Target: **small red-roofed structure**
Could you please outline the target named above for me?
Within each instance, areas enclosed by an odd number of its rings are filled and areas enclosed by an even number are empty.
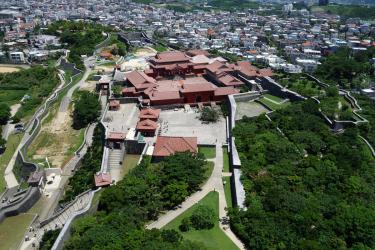
[[[119,110],[120,106],[120,101],[118,100],[110,100],[109,105],[109,110],[113,110],[114,111]]]
[[[95,186],[98,187],[105,187],[111,185],[112,182],[111,175],[108,173],[99,172],[94,175],[95,182]]]
[[[107,141],[108,147],[113,148],[119,149],[122,148],[122,145],[126,137],[126,134],[121,132],[109,132],[109,133],[106,139],[107,139]]]
[[[136,128],[138,132],[142,133],[142,135],[147,136],[154,136],[158,126],[157,124],[158,123],[154,121],[149,119],[145,119],[145,120],[138,121]]]
[[[156,122],[159,118],[161,111],[161,109],[159,109],[145,108],[140,111],[139,118],[141,121],[144,120],[151,120]]]

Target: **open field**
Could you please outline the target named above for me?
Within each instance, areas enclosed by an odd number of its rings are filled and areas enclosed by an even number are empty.
[[[19,144],[22,138],[23,134],[10,134],[8,138],[6,146],[6,151],[1,155],[0,156],[0,192],[1,194],[4,190],[6,185],[4,177],[4,173],[6,168],[8,164]]]
[[[9,73],[16,72],[22,70],[19,67],[5,66],[0,65],[0,73]]]
[[[224,233],[219,227],[219,206],[218,204],[219,200],[219,196],[217,192],[211,192],[200,201],[175,219],[164,227],[162,229],[173,229],[179,231],[179,227],[183,219],[192,215],[197,206],[202,205],[207,206],[214,210],[217,220],[214,227],[208,230],[191,230],[187,232],[181,232],[184,238],[194,241],[198,241],[203,243],[207,249],[211,249],[220,250],[220,249],[225,250],[238,249],[235,245]]]
[[[140,48],[135,51],[134,55],[137,57],[148,57],[153,56],[155,55],[157,51],[153,48],[147,47],[142,47],[144,48]]]
[[[42,130],[30,146],[28,150],[28,157],[39,162],[45,162],[47,156],[50,163],[53,167],[63,167],[69,160],[82,143],[84,138],[84,129],[76,130],[71,127],[72,123],[71,112],[56,112],[52,119],[50,116],[45,119],[51,119],[51,120],[42,125]]]

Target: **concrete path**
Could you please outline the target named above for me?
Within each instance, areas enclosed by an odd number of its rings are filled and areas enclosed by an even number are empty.
[[[15,124],[12,124],[11,121],[7,121],[9,122],[4,126],[2,131],[2,135],[1,135],[3,139],[7,140],[10,134],[13,132]],[[11,106],[10,105],[11,113],[11,117],[13,117],[17,112],[21,106],[22,105],[18,103]]]
[[[90,74],[91,74],[92,70],[89,65],[92,58],[91,57],[85,60],[85,67],[86,69],[83,76],[80,81],[75,84],[75,85],[71,87],[61,102],[59,110],[59,112],[65,112],[68,110],[70,102],[71,102],[74,91],[81,86],[82,86],[87,79]]]
[[[227,219],[227,213],[225,209],[227,206],[222,179],[223,161],[223,157],[222,144],[217,142],[216,147],[216,158],[213,160],[215,164],[213,171],[210,177],[207,182],[203,186],[201,191],[195,193],[186,199],[181,205],[181,207],[175,210],[168,211],[165,215],[160,216],[158,220],[146,226],[147,229],[157,228],[158,229],[162,228],[177,217],[204,198],[209,192],[213,191],[217,191],[219,194],[219,207],[220,227],[223,231],[234,243],[239,249],[245,249],[242,243],[231,230],[226,222],[230,220]]]

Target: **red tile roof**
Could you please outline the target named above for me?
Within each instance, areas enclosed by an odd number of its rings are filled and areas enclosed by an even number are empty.
[[[106,186],[110,185],[112,181],[111,179],[111,175],[108,173],[103,173],[99,172],[94,175],[95,183],[96,187]]]
[[[187,54],[190,56],[195,56],[200,55],[209,56],[209,52],[204,50],[194,49],[192,50],[187,51]]]
[[[167,63],[176,62],[189,61],[189,59],[185,54],[185,53],[177,51],[168,51],[170,52],[166,52],[158,53],[155,57],[151,57],[150,60],[150,61],[154,61],[158,63]]]
[[[156,131],[157,127],[157,122],[154,121],[149,119],[145,119],[147,120],[138,121],[137,126],[136,124],[136,129],[140,131]]]
[[[241,91],[232,87],[222,87],[220,88],[215,89],[215,91],[214,95],[217,96],[225,96],[239,93]]]
[[[124,133],[120,132],[109,132],[109,134],[107,138],[107,139],[114,140],[124,140],[126,136]]]
[[[151,87],[155,85],[156,81],[154,78],[147,76],[144,72],[134,71],[133,72],[127,73],[125,76],[128,81],[137,89],[145,89],[149,87]]]
[[[145,108],[140,111],[139,118],[142,119],[158,119],[160,115],[161,111],[161,109],[155,109],[149,108]]]
[[[191,152],[195,153],[198,152],[197,139],[197,137],[174,137],[162,136],[158,136],[155,145],[153,156],[159,157],[163,157],[171,155],[178,152]]]

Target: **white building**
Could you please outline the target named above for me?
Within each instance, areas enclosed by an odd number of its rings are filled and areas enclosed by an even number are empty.
[[[23,52],[10,52],[9,55],[10,60],[14,63],[24,63],[26,62],[25,57]]]

